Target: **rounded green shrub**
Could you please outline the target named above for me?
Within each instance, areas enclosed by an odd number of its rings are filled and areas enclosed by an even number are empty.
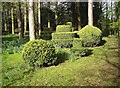
[[[41,67],[54,64],[56,62],[57,58],[55,56],[55,47],[51,44],[53,43],[43,40],[32,40],[28,42],[27,42],[24,47],[22,51],[22,54],[23,58],[27,64],[28,63],[30,66],[35,67]]]
[[[58,33],[52,33],[52,39],[71,39],[75,37],[75,33],[73,32],[60,32]]]
[[[70,25],[58,25],[56,28],[56,32],[72,32],[73,30],[72,26]]]
[[[82,45],[86,47],[88,47],[91,46],[89,47],[95,46],[101,42],[102,36],[102,32],[99,28],[92,26],[88,25],[86,26],[79,31],[78,34],[81,39],[82,37]]]

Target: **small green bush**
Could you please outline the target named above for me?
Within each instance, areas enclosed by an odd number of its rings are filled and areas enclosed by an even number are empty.
[[[57,63],[55,64],[58,64],[64,62],[65,60],[69,60],[70,56],[70,49],[66,48],[56,48],[56,55],[58,59],[57,58]]]
[[[52,39],[71,39],[75,37],[75,33],[73,32],[61,32],[59,33],[52,33]]]
[[[53,43],[43,40],[31,40],[33,41],[28,41],[30,42],[26,43],[24,48],[23,49],[22,54],[23,58],[27,64],[28,63],[30,66],[35,67],[41,67],[54,64],[56,62],[57,58],[55,56],[55,47],[51,44]]]
[[[56,32],[72,32],[73,30],[72,31],[72,26],[70,25],[58,25],[56,28]]]
[[[81,57],[87,56],[91,54],[92,54],[92,50],[85,48],[71,48],[70,53],[71,51],[71,58],[69,59],[75,59]]]
[[[102,33],[100,29],[96,27],[88,25],[86,26],[79,31],[78,34],[81,39],[82,37],[82,45],[86,47],[86,46],[88,47],[91,46],[89,47],[95,46],[101,42],[102,37]]]
[[[78,48],[82,47],[82,39],[80,38],[74,38],[73,42],[73,46],[74,48]]]
[[[73,45],[73,39],[54,39],[56,40],[52,40],[53,44],[55,47],[64,48],[71,48]]]

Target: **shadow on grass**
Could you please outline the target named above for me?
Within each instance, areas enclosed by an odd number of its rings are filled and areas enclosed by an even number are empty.
[[[55,55],[57,56],[57,60],[55,65],[60,65],[58,64],[62,63],[70,58],[70,55],[68,53],[64,52],[59,52]]]
[[[89,56],[90,55],[91,55],[93,50],[91,49],[72,49],[72,51],[71,49],[69,53],[66,51],[58,52],[56,55],[58,59],[57,60],[57,61],[56,65],[60,65],[58,64],[65,62],[66,60],[75,59],[76,61],[76,58],[85,57]]]
[[[84,57],[88,56],[93,54],[93,50],[91,49],[90,48]]]
[[[100,44],[96,45],[99,46],[103,46],[106,42],[106,40],[102,40]]]
[[[120,71],[120,67],[119,63],[114,62],[107,60],[109,59],[107,55],[105,53],[105,57],[107,58],[103,59],[104,60],[109,64],[116,68]]]

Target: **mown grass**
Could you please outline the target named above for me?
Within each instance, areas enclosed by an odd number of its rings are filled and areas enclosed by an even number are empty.
[[[27,67],[22,58],[22,57],[21,53],[17,54],[19,53],[12,54],[2,55],[2,60],[3,66],[2,64],[3,76],[3,86],[10,86],[8,85],[15,86],[117,86],[118,74],[119,67],[118,58],[118,39],[114,37],[106,38],[108,37],[102,39],[106,40],[106,42],[104,45],[92,48],[91,49],[93,50],[93,54],[89,56],[85,57],[80,57],[79,59],[75,60],[66,60],[65,62],[58,64],[60,65],[47,67],[37,69],[33,72],[28,72],[30,71],[25,69],[27,69]]]

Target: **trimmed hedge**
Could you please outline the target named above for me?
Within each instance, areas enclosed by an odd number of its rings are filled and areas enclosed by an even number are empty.
[[[52,40],[53,44],[55,47],[64,48],[71,48],[73,45],[73,39],[54,39],[56,40]]]
[[[43,40],[33,40],[28,42],[27,42],[24,47],[22,51],[22,54],[23,58],[27,64],[28,63],[30,66],[35,67],[41,67],[53,64],[56,62],[57,58],[55,56],[55,47],[51,44],[53,43]]]
[[[58,25],[56,28],[56,32],[72,32],[73,30],[72,26],[70,25]]]
[[[82,39],[80,38],[74,38],[73,42],[73,46],[74,48],[78,48],[82,47]]]
[[[99,28],[92,26],[88,25],[86,26],[79,31],[78,34],[81,39],[82,37],[82,45],[85,47],[90,47],[98,45],[101,41],[102,39],[102,32]]]
[[[52,39],[71,39],[75,37],[75,33],[73,32],[61,32],[59,33],[52,33]]]

